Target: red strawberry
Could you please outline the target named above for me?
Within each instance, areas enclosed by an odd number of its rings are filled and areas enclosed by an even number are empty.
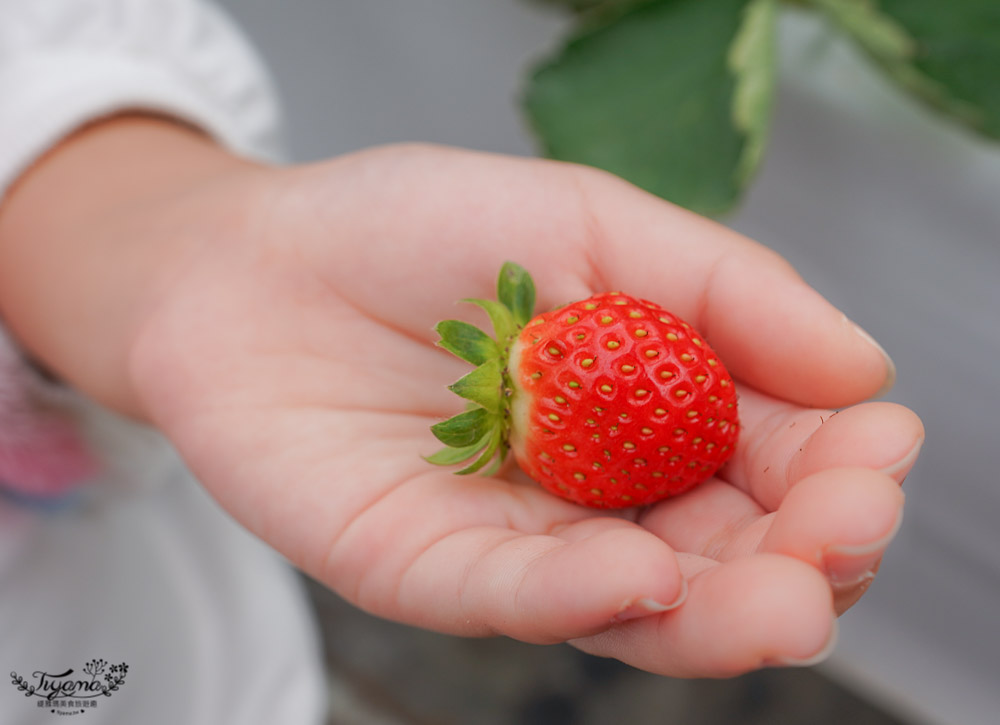
[[[497,301],[469,300],[488,311],[498,336],[495,340],[468,323],[448,320],[437,325],[441,346],[479,367],[450,387],[475,405],[468,410],[431,428],[447,447],[427,460],[451,465],[478,456],[476,461],[458,473],[473,473],[491,462],[498,468],[510,446],[521,468],[550,492],[585,506],[618,508],[647,504],[684,492],[711,476],[732,454],[739,432],[735,387],[725,368],[700,335],[691,326],[655,304],[615,292],[600,294],[531,319],[535,289],[528,273],[510,262],[501,269]]]

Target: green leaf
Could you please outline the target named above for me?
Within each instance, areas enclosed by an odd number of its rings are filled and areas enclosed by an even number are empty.
[[[562,5],[576,12],[582,12],[593,9],[602,5],[609,4],[615,0],[535,0],[541,4],[552,5]]]
[[[536,294],[532,278],[524,268],[512,262],[505,262],[501,269],[498,280],[497,291],[498,300],[511,311],[515,323],[519,326],[523,326],[532,319],[534,312],[535,298]]]
[[[502,431],[498,426],[494,431],[489,441],[488,445],[478,459],[472,464],[456,472],[457,475],[466,475],[474,473],[480,470],[493,459],[500,445],[502,438]]]
[[[487,361],[449,387],[451,391],[468,400],[475,402],[491,413],[499,415],[501,411],[502,401],[502,365],[498,357]]]
[[[486,431],[478,440],[468,446],[456,447],[446,447],[429,456],[423,457],[426,461],[438,465],[452,465],[463,462],[476,455],[485,449],[500,430],[498,425]]]
[[[588,164],[613,172],[654,193],[702,213],[719,213],[732,207],[760,156],[773,80],[773,0],[647,0],[591,15],[556,57],[538,68],[526,93],[525,108],[548,156]]]
[[[437,324],[435,329],[441,338],[437,344],[464,360],[478,366],[489,360],[499,356],[499,350],[495,340],[478,328],[466,322],[455,320],[445,320]]]
[[[993,0],[812,0],[853,37],[858,44],[887,71],[894,80],[924,101],[988,136],[1000,139],[1000,3]]]
[[[492,430],[499,421],[497,416],[491,414],[483,408],[474,408],[450,418],[431,427],[432,431],[439,441],[450,447],[460,448],[470,446]]]
[[[503,304],[498,301],[468,298],[462,301],[477,305],[486,311],[489,316],[493,326],[497,343],[502,347],[516,334],[517,328],[511,311]]]
[[[486,443],[484,439],[467,446],[461,447],[446,447],[429,456],[425,456],[424,459],[429,462],[438,465],[453,465],[465,461],[478,453]]]
[[[502,440],[501,440],[498,451],[498,454],[495,456],[491,465],[483,470],[483,476],[493,476],[499,471],[503,464],[509,451],[509,445]]]
[[[737,183],[743,186],[749,183],[763,156],[771,114],[775,81],[777,4],[776,0],[751,0],[746,8],[741,26],[729,49],[727,62],[736,80],[733,99],[733,120],[737,129],[745,135],[745,142],[736,170]]]

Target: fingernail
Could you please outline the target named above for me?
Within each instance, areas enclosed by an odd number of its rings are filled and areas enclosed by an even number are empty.
[[[839,628],[838,621],[834,619],[832,625],[830,636],[826,643],[818,652],[811,656],[805,658],[785,657],[776,657],[769,660],[767,664],[783,666],[800,667],[807,667],[815,665],[827,659],[835,649],[837,643]]]
[[[880,389],[874,394],[873,398],[878,398],[884,395],[894,386],[896,379],[896,367],[893,361],[884,348],[865,330],[856,323],[852,321],[848,320],[855,330],[858,335],[872,346],[881,354],[884,359],[886,367],[886,377]]]
[[[679,607],[687,597],[688,591],[687,580],[682,580],[681,589],[674,601],[668,604],[664,604],[650,597],[645,597],[630,601],[625,604],[614,618],[615,621],[622,622],[642,617],[663,613]]]
[[[921,436],[910,451],[902,458],[896,462],[879,470],[901,483],[912,467],[917,459],[925,438]]]
[[[902,511],[891,530],[884,536],[873,542],[857,545],[835,545],[828,548],[823,558],[824,567],[831,583],[843,588],[857,585],[873,577],[873,569],[882,557],[888,545],[899,530],[902,523]]]

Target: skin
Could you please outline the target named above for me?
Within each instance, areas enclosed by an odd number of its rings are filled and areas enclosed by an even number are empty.
[[[0,311],[23,345],[56,374],[110,408],[156,426],[173,442],[207,489],[234,517],[308,573],[358,606],[384,617],[444,632],[475,636],[502,634],[537,643],[568,641],[587,652],[615,657],[649,671],[678,676],[728,676],[772,664],[808,663],[829,653],[836,617],[863,594],[903,514],[901,484],[924,438],[919,418],[900,405],[862,402],[890,385],[895,372],[884,353],[772,252],[730,230],[658,200],[607,174],[577,166],[425,146],[390,146],[304,166],[266,167],[235,158],[201,135],[169,120],[120,116],[78,132],[28,171],[0,206]],[[428,428],[460,406],[447,388],[467,367],[434,345],[433,323],[446,317],[485,322],[455,299],[491,296],[500,264],[509,258],[531,270],[540,291],[538,310],[614,288],[651,299],[691,321],[709,340],[738,382],[744,428],[735,457],[719,476],[689,494],[643,510],[610,514],[576,507],[544,493],[511,466],[495,479],[457,477],[420,459],[438,448]]]

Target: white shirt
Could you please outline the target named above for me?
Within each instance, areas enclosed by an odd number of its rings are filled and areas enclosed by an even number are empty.
[[[72,393],[51,391],[77,421],[102,466],[96,479],[55,504],[39,505],[0,495],[0,657],[12,680],[0,684],[0,721],[10,725],[55,721],[51,711],[80,711],[84,722],[186,725],[317,723],[323,720],[325,699],[319,640],[302,587],[294,572],[279,556],[232,521],[194,481],[166,443],[152,431],[120,419]],[[0,0],[0,197],[21,172],[62,137],[83,124],[123,109],[159,112],[200,127],[236,153],[268,160],[278,156],[278,108],[268,79],[253,51],[219,10],[195,0]],[[116,681],[119,685],[107,695],[87,689]],[[66,687],[51,702],[38,694]]]

